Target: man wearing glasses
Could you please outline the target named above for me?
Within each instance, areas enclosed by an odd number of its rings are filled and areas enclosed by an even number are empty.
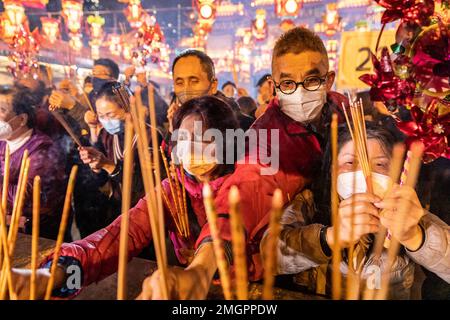
[[[294,28],[281,36],[277,42],[273,52],[271,85],[276,96],[269,105],[266,112],[255,122],[251,129],[255,130],[260,142],[250,145],[246,154],[245,163],[238,163],[234,175],[229,178],[216,197],[217,212],[223,214],[228,212],[228,191],[235,184],[241,192],[241,209],[244,214],[244,222],[247,236],[247,249],[254,263],[249,266],[251,280],[260,279],[262,270],[259,249],[261,238],[268,224],[273,193],[277,188],[282,189],[285,204],[311,183],[321,165],[322,153],[328,139],[332,112],[338,112],[339,120],[344,121],[341,103],[348,104],[344,96],[331,91],[335,76],[334,72],[329,70],[328,56],[322,40],[312,32],[304,28]],[[261,174],[261,168],[268,167],[260,156],[272,153],[274,149],[278,152],[279,162],[278,170],[272,175]],[[274,130],[279,132],[279,139],[260,143],[265,129],[268,135]],[[219,229],[229,228],[227,219],[221,219]],[[256,156],[259,160],[257,164],[251,162]],[[320,236],[315,234],[310,237]]]

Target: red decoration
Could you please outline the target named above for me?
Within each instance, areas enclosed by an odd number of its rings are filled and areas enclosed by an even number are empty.
[[[266,11],[263,9],[258,9],[256,12],[256,18],[253,20],[252,25],[252,33],[254,37],[257,41],[263,41],[267,38],[268,34],[268,25],[266,19]]]
[[[412,106],[411,111],[412,121],[402,122],[398,122],[397,125],[400,130],[408,136],[407,143],[408,144],[418,140],[424,144],[425,148],[423,161],[427,163],[431,162],[440,157],[445,157],[450,159],[450,148],[449,144],[450,134],[450,105],[440,100],[433,99],[423,112],[418,106]]]
[[[371,88],[370,93],[372,101],[380,101],[384,103],[390,111],[394,111],[400,106],[410,105],[414,96],[415,88],[415,84],[414,80],[410,78],[402,79],[396,75],[390,58],[388,48],[383,48],[380,61],[372,53],[372,60],[374,67],[375,74],[370,75],[366,74],[360,77],[360,80],[372,87]]]
[[[384,24],[395,21],[399,19],[405,22],[413,22],[418,24],[422,26],[430,24],[430,18],[434,12],[434,0],[375,0],[378,4],[386,9],[382,17],[381,22]]]
[[[38,65],[37,55],[40,48],[40,36],[37,28],[32,33],[26,28],[21,28],[13,38],[12,42],[10,45],[11,53],[8,57],[13,64],[8,68],[15,78],[21,75],[30,75],[34,77],[38,77],[36,72]]]

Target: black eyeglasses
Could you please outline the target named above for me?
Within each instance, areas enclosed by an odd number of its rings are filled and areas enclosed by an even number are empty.
[[[318,90],[323,83],[327,81],[328,72],[324,77],[320,77],[316,76],[307,77],[304,81],[300,82],[296,82],[292,80],[286,80],[282,81],[278,86],[275,82],[275,87],[285,94],[292,94],[297,90],[299,85],[301,85],[305,90],[310,91],[314,91]]]

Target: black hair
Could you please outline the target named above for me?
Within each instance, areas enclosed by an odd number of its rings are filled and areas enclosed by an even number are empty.
[[[230,85],[236,89],[237,89],[236,84],[234,82],[228,81],[223,84],[221,89],[224,90],[225,87],[229,85]]]
[[[12,96],[12,110],[16,115],[27,114],[28,118],[26,126],[31,129],[35,127],[36,123],[36,113],[34,101],[34,98],[31,91],[24,87],[0,87],[0,95],[5,96]]]
[[[214,63],[210,57],[205,53],[201,51],[193,49],[187,49],[182,52],[178,55],[177,56],[173,62],[172,67],[172,73],[173,73],[176,65],[180,59],[190,57],[197,57],[200,61],[203,70],[207,75],[209,80],[211,81],[216,78],[215,77],[215,68]]]
[[[258,86],[258,88],[262,86],[265,82],[271,78],[271,74],[266,74],[262,76],[258,81],[256,85],[257,88]]]
[[[110,102],[117,104],[120,108],[124,109],[124,107],[123,103],[124,103],[116,92],[116,89],[121,87],[121,84],[118,82],[109,82],[105,84],[104,84],[97,94],[96,101],[99,101],[100,99],[104,99]]]
[[[241,112],[252,117],[255,117],[255,112],[257,108],[257,105],[254,99],[250,97],[240,97],[237,101],[238,104],[240,108]]]
[[[91,76],[87,76],[86,78],[85,76],[84,82],[84,86],[88,84],[92,84],[92,78]]]
[[[94,66],[99,65],[106,67],[110,70],[111,74],[111,75],[114,79],[118,80],[120,74],[120,70],[118,65],[113,60],[105,58],[101,58],[103,59],[98,59],[94,61]]]
[[[229,136],[225,133],[230,129],[235,130],[239,128],[239,123],[234,112],[226,102],[213,96],[202,96],[204,97],[195,98],[190,100],[184,104],[175,112],[173,120],[173,127],[174,131],[180,128],[182,122],[187,116],[194,115],[198,115],[202,120],[205,130],[210,129],[214,129],[219,130],[224,138],[223,141],[223,154],[224,164],[220,166],[225,172],[234,171],[234,162],[231,164],[226,164],[227,154],[226,156],[226,151],[233,147],[235,157],[235,161],[238,156],[236,150],[236,145],[234,135],[231,140],[225,138]]]
[[[314,192],[315,200],[317,207],[317,222],[327,225],[330,225],[331,221],[331,194],[330,190],[331,186],[331,146],[329,141],[324,153],[319,179],[317,179],[312,188]],[[385,128],[377,125],[376,123],[366,121],[366,126],[367,138],[377,140],[380,144],[384,152],[390,157],[392,154],[393,148],[396,143],[400,142],[392,132]],[[346,124],[339,125],[338,138],[338,152],[346,144],[352,140],[350,132]]]

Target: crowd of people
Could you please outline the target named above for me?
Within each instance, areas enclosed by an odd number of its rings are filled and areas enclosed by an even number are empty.
[[[338,177],[340,241],[345,257],[350,243],[358,242],[355,258],[364,262],[363,278],[368,278],[368,268],[375,263],[386,269],[385,252],[380,262],[373,258],[373,236],[382,226],[392,230],[400,211],[405,213],[404,228],[394,234],[403,247],[392,272],[391,299],[409,299],[416,266],[421,266],[428,274],[422,288],[422,298],[448,298],[450,294],[450,235],[449,220],[450,160],[443,158],[423,167],[417,189],[397,187],[386,195],[393,145],[405,139],[395,128],[389,116],[380,113],[373,107],[367,126],[369,161],[377,187],[372,195],[364,188],[352,188],[353,180],[364,179],[349,131],[345,124],[344,109],[350,104],[346,97],[332,90],[336,74],[330,69],[327,51],[321,39],[308,29],[297,27],[283,34],[274,45],[271,74],[266,74],[257,82],[258,96],[254,99],[234,82],[226,82],[220,89],[212,59],[202,51],[186,50],[178,55],[172,64],[173,98],[167,103],[158,91],[158,85],[133,67],[124,70],[125,82],[119,83],[119,65],[108,59],[95,60],[91,77],[86,78],[81,93],[70,80],[64,80],[54,88],[44,67],[37,78],[25,77],[18,79],[12,87],[0,89],[0,172],[4,172],[6,148],[11,152],[11,171],[6,215],[10,217],[17,188],[21,159],[27,149],[31,162],[21,232],[31,234],[31,198],[33,177],[42,177],[41,236],[56,239],[69,172],[73,165],[80,165],[72,203],[72,218],[82,238],[73,240],[69,227],[62,249],[53,293],[55,297],[71,298],[81,290],[66,287],[67,268],[76,264],[83,272],[82,287],[101,280],[117,271],[118,266],[125,125],[131,107],[117,94],[118,90],[132,94],[132,79],[136,77],[143,103],[149,105],[149,86],[153,87],[159,142],[148,147],[162,149],[166,156],[182,159],[183,167],[178,166],[175,178],[185,185],[190,233],[186,238],[178,232],[167,205],[164,209],[169,252],[169,292],[172,299],[205,299],[217,270],[211,233],[204,207],[202,189],[206,181],[211,186],[218,215],[218,227],[228,265],[233,266],[228,196],[233,185],[239,188],[245,235],[249,281],[261,281],[263,274],[263,265],[273,193],[278,189],[282,190],[284,210],[276,264],[279,286],[330,295],[330,270],[333,242],[330,207],[330,129],[332,114],[337,114],[340,125],[339,136]],[[154,259],[151,228],[148,221],[147,204],[139,161],[134,162],[129,232],[129,257],[142,256]],[[158,271],[144,281],[140,299],[162,298]],[[28,297],[30,272],[26,270],[13,270],[18,296]],[[241,151],[229,130],[255,133]],[[48,273],[38,273],[38,296],[43,298],[48,280]],[[57,119],[62,116],[82,143],[79,147]],[[50,268],[52,261],[50,256],[40,264],[43,269]],[[221,134],[222,140],[204,133],[212,129]],[[166,195],[172,193],[166,178],[162,183]],[[340,269],[345,279],[348,273],[345,258]],[[438,198],[427,190],[440,190]],[[137,153],[136,138],[131,151]],[[267,137],[267,131],[277,133]],[[270,153],[272,164],[266,161]]]

